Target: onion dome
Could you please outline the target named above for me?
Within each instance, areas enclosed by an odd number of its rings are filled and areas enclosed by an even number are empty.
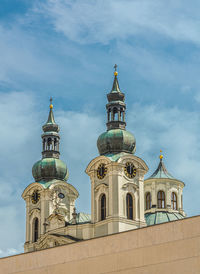
[[[131,153],[131,154],[135,153],[136,147],[136,141],[134,135],[127,131],[126,130],[125,114],[126,104],[124,103],[125,97],[124,93],[122,93],[119,87],[118,77],[117,79],[118,72],[116,71],[117,65],[115,65],[114,79],[112,89],[107,96],[108,102],[106,106],[107,112],[107,131],[100,135],[97,141],[97,145],[100,155],[104,155],[110,153],[118,153],[122,152]]]
[[[119,129],[111,129],[106,132],[102,133],[99,137],[97,141],[97,144],[100,155],[104,155],[110,153],[118,153],[122,152],[131,153],[135,154],[136,145],[136,141],[134,136],[129,132],[125,130]]]
[[[59,147],[60,137],[58,131],[59,133],[59,127],[55,122],[53,111],[52,99],[50,99],[51,104],[50,105],[50,109],[48,119],[46,123],[42,127],[44,132],[41,137],[42,137],[43,143],[42,159],[37,162],[33,165],[32,172],[34,178],[37,182],[42,180],[44,181],[48,181],[54,179],[62,180],[66,181],[68,177],[68,171],[67,167],[65,163],[59,159],[60,152],[59,151]]]
[[[54,179],[63,180],[67,180],[68,176],[68,171],[67,167],[65,163],[59,159],[53,158],[44,158],[35,163],[32,169],[32,173],[35,180],[36,181],[38,182],[43,180],[46,181]]]

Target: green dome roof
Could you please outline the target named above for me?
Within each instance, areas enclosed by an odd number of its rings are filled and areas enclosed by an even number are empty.
[[[148,226],[163,223],[177,220],[182,219],[185,217],[179,213],[171,212],[172,213],[161,211],[160,212],[150,213],[146,213],[145,216],[146,221],[147,225]]]
[[[32,173],[35,180],[36,181],[47,180],[56,179],[63,180],[67,180],[68,176],[68,171],[67,167],[65,163],[59,159],[53,158],[43,158],[43,159],[35,163],[32,169]]]
[[[97,145],[100,155],[103,155],[109,153],[115,153],[124,152],[131,153],[135,153],[136,147],[136,141],[134,135],[129,132],[125,130],[119,129],[112,129],[100,135],[97,141]]]

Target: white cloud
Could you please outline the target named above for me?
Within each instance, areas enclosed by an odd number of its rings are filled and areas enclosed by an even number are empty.
[[[103,43],[107,43],[113,39],[125,39],[130,36],[140,34],[148,34],[149,31],[156,34],[163,35],[172,39],[193,42],[199,44],[200,40],[199,35],[199,30],[200,22],[197,11],[199,7],[199,2],[194,0],[192,5],[188,5],[188,1],[172,1],[148,0],[136,0],[132,1],[128,0],[99,0],[95,1],[85,0],[79,0],[75,1],[71,0],[47,0],[45,4],[39,7],[38,11],[44,13],[46,17],[50,16],[54,25],[56,30],[63,33],[71,40],[83,43],[94,43],[98,42]]]
[[[74,59],[78,59],[81,53],[72,48],[71,45],[65,45],[65,49],[62,42],[63,41],[56,41],[51,37],[47,38],[43,36],[39,36],[38,32],[36,31],[31,32],[26,24],[26,20],[23,24],[19,20],[10,25],[6,27],[0,24],[0,53],[1,57],[0,76],[0,84],[16,90],[30,90],[37,85],[37,89],[40,89],[41,84],[50,85],[60,82],[60,79],[66,77],[66,73],[63,68],[64,64],[59,61],[59,55],[65,58],[65,62]],[[70,71],[68,73],[70,76]]]

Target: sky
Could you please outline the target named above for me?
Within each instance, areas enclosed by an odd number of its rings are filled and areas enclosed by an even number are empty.
[[[120,90],[125,93],[127,108],[126,116],[127,130],[132,132],[136,139],[136,155],[142,158],[150,168],[147,177],[153,173],[159,162],[159,150],[163,150],[164,162],[169,172],[175,177],[185,182],[183,201],[184,209],[188,217],[200,214],[199,198],[200,194],[200,113],[200,0],[193,0],[192,5],[186,0],[37,0],[0,0],[0,115],[1,119],[0,142],[0,256],[3,257],[23,252],[23,244],[25,240],[25,204],[21,195],[26,186],[33,182],[32,165],[41,158],[41,141],[42,125],[47,121],[49,106],[49,97],[53,97],[55,119],[61,129],[61,159],[66,162],[70,175],[68,181],[76,187],[80,195],[76,203],[77,211],[90,213],[90,179],[84,172],[88,164],[98,153],[96,143],[98,136],[106,130],[106,94],[111,90],[113,79],[114,64],[118,64]]]

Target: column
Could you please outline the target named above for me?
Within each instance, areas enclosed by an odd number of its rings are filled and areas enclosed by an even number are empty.
[[[122,115],[123,113],[123,122],[125,122],[125,112],[123,111]]]
[[[145,222],[146,222],[144,216],[144,180],[143,176],[140,175],[139,182],[139,217],[140,221]]]
[[[115,120],[114,119],[114,112],[112,108],[111,113],[111,121]]]

